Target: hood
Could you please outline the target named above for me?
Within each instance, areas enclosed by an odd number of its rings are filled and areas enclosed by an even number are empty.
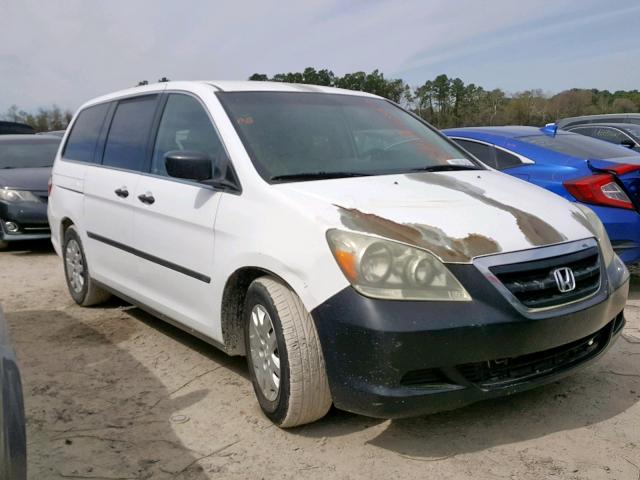
[[[6,187],[23,190],[36,191],[47,191],[49,178],[50,178],[52,167],[41,167],[37,168],[27,168],[5,169],[0,169],[0,188]]]
[[[338,228],[380,236],[426,249],[447,263],[468,263],[476,256],[510,252],[593,237],[590,225],[580,209],[566,200],[541,188],[499,172],[489,171],[457,171],[442,173],[420,173],[351,178],[282,184],[275,187],[284,191],[301,205],[308,205],[310,200],[321,202],[328,213],[328,223]]]

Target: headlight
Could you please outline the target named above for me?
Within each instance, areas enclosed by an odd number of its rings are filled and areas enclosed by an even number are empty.
[[[40,199],[31,192],[24,190],[17,190],[4,188],[0,188],[0,200],[11,202],[17,202],[21,201],[30,202],[40,202]]]
[[[600,245],[602,251],[604,263],[605,265],[609,265],[614,259],[614,251],[604,225],[596,214],[588,207],[579,203],[574,204],[582,211],[591,226],[591,230]]]
[[[355,289],[365,296],[376,298],[404,300],[460,301],[468,301],[472,298],[458,281],[440,261],[428,252],[399,243],[365,235],[338,230],[328,230],[327,235],[328,243],[339,266],[346,277]]]

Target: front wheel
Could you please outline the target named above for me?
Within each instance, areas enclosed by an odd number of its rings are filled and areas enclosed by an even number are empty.
[[[279,280],[266,276],[254,281],[249,287],[244,307],[245,327],[245,342],[248,364],[255,393],[264,414],[279,426],[285,428],[306,424],[322,418],[328,411],[332,403],[320,341],[312,319],[297,295]]]
[[[4,250],[8,248],[9,242],[1,240],[0,241],[0,250]]]
[[[63,247],[63,257],[66,280],[69,292],[76,303],[82,306],[91,306],[106,301],[111,295],[106,291],[99,287],[90,276],[87,262],[80,237],[75,226],[69,226],[64,234]]]

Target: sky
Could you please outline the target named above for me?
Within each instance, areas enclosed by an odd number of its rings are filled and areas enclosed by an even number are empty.
[[[174,80],[221,79],[245,79],[254,72],[270,74],[302,70],[306,67],[327,68],[339,75],[352,71],[380,69],[388,78],[401,78],[415,87],[442,73],[491,89],[500,88],[510,93],[538,87],[550,94],[570,88],[640,89],[640,2],[633,0],[368,0],[241,1],[175,0],[0,0],[0,114],[13,104],[27,111],[54,104],[73,110],[90,98],[135,85],[140,80],[154,81],[164,76]]]

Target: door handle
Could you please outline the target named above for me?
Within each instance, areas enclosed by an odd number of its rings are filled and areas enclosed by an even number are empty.
[[[154,203],[155,202],[155,198],[153,196],[151,192],[145,192],[147,193],[138,195],[138,198],[142,203],[150,205]]]
[[[116,189],[114,193],[118,196],[122,198],[127,198],[129,195],[129,193],[126,186],[124,186],[117,189]]]

